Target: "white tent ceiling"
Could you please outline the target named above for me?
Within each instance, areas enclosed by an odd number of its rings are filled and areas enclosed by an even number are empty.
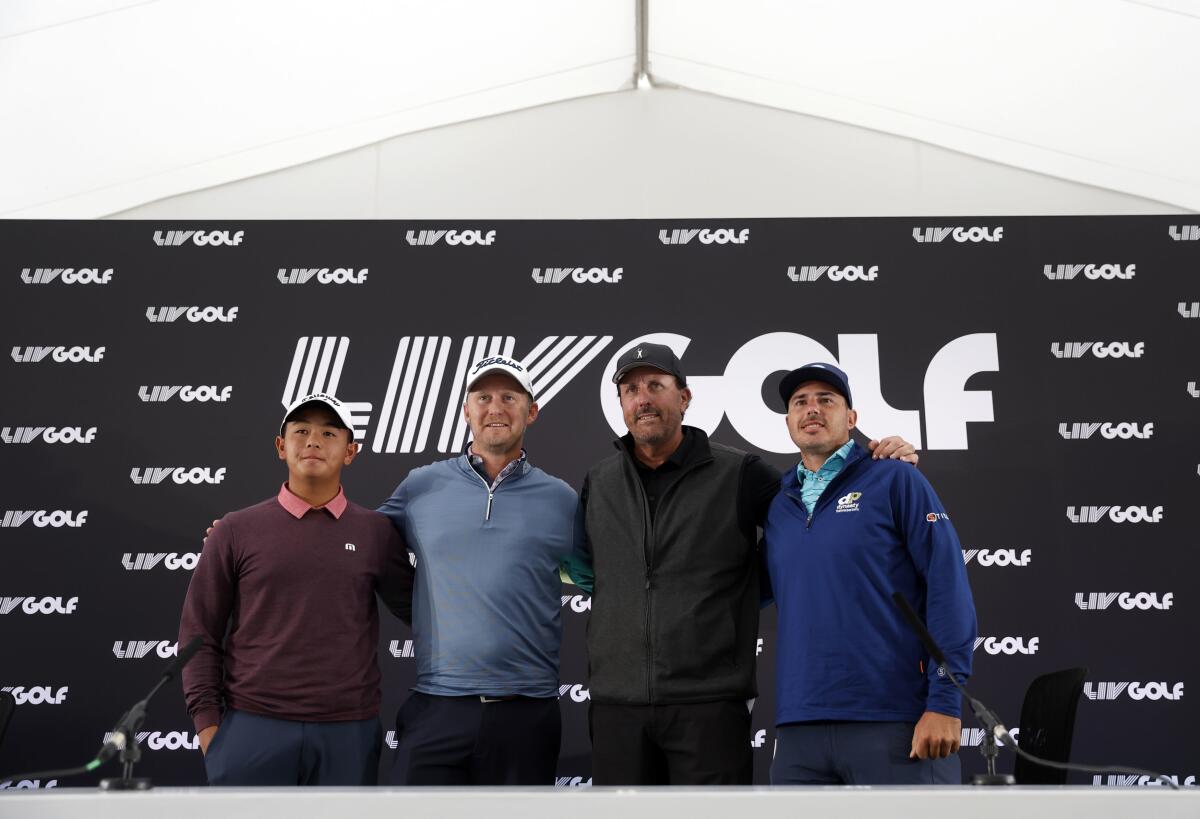
[[[912,0],[908,3],[741,0],[648,0],[643,61],[639,63],[638,6],[633,0],[523,0],[425,3],[343,0],[337,4],[271,0],[3,0],[0,11],[0,217],[89,217],[309,161],[413,131],[588,95],[634,90],[637,68],[644,64],[651,80],[898,134],[1029,170],[1200,210],[1200,0],[1015,0],[1006,4]],[[571,151],[571,134],[562,134],[562,151]]]

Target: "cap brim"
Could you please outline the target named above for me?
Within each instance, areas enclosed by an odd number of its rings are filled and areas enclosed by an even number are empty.
[[[659,370],[670,375],[675,375],[672,370],[656,364],[645,361],[636,361],[625,365],[617,370],[612,377],[612,382],[617,383],[627,373],[635,369],[646,367]]]
[[[288,410],[280,424],[279,435],[283,436],[289,419],[297,412],[310,405],[316,405],[329,410],[338,420],[342,428],[348,429],[351,433],[351,439],[354,440],[354,429],[348,411],[344,407],[338,407],[320,398],[309,398],[298,403]]]
[[[502,366],[496,366],[484,370],[473,377],[468,383],[466,389],[469,392],[479,380],[491,374],[502,374],[508,376],[520,386],[523,391],[527,392],[536,401],[531,385],[527,385],[511,370]]]
[[[779,391],[785,413],[788,409],[792,394],[802,384],[809,381],[819,381],[827,384],[832,387],[849,402],[849,398],[844,391],[843,385],[838,381],[836,376],[825,369],[816,367],[807,367],[790,372],[780,383]]]

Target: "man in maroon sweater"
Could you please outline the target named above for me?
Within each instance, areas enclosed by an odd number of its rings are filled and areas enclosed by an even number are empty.
[[[358,449],[345,406],[333,396],[314,393],[290,406],[275,442],[279,458],[287,463],[288,479],[275,497],[225,516],[207,539],[185,599],[179,634],[181,646],[199,634],[204,645],[182,674],[185,696],[199,739],[210,784],[217,785],[375,785],[380,750],[377,592],[397,616],[410,620],[413,574],[402,539],[386,517],[347,501],[340,484],[341,469],[352,462]]]

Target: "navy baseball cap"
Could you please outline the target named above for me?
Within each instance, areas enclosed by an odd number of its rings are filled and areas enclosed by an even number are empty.
[[[841,369],[831,364],[817,362],[805,365],[788,373],[780,383],[779,392],[786,412],[792,395],[799,386],[806,382],[815,380],[829,384],[846,399],[848,407],[852,407],[852,400],[847,376]]]

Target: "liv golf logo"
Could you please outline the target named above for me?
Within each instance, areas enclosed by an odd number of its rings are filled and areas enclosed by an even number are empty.
[[[730,244],[739,245],[747,243],[750,237],[750,229],[724,228],[714,229],[676,228],[659,230],[658,235],[659,241],[664,245],[686,245],[696,240],[701,244],[707,245],[716,244],[721,245]]]
[[[1084,685],[1084,694],[1091,700],[1111,701],[1117,699],[1125,692],[1132,700],[1161,700],[1176,701],[1183,698],[1184,690],[1184,682],[1178,682],[1172,685],[1166,682],[1095,682],[1087,681]]]
[[[1139,341],[1134,343],[1113,341],[1109,342],[1052,342],[1051,351],[1056,358],[1080,359],[1089,353],[1096,358],[1140,358],[1144,354],[1145,342]]]
[[[100,269],[96,268],[23,268],[20,277],[25,284],[49,284],[57,280],[64,284],[70,285],[79,284],[107,284],[111,282],[114,272],[113,268]]]
[[[446,245],[457,246],[468,246],[473,245],[490,246],[496,241],[497,230],[457,230],[431,229],[416,231],[410,230],[406,232],[406,241],[411,246],[431,246],[436,245],[444,241]]]
[[[306,284],[312,281],[322,284],[365,284],[369,271],[367,267],[356,271],[352,268],[338,268],[334,269],[326,268],[278,268],[277,280],[283,284]]]
[[[6,444],[28,444],[39,440],[48,444],[91,444],[95,439],[98,427],[38,427],[3,427],[0,431],[0,439]]]
[[[192,230],[156,230],[153,237],[155,244],[159,246],[179,246],[188,243],[198,246],[236,246],[241,244],[245,231],[241,230],[232,233],[227,230],[199,231]]]
[[[1162,593],[1161,600],[1158,593],[1142,592],[1138,593],[1124,592],[1075,593],[1075,603],[1080,610],[1107,610],[1115,601],[1121,609],[1129,611],[1136,610],[1146,611],[1155,610],[1169,610],[1173,604],[1174,594],[1170,592]]]
[[[879,265],[816,266],[802,265],[798,270],[796,266],[788,266],[787,277],[794,282],[816,282],[826,275],[831,282],[854,281],[872,282],[878,277]]]
[[[89,346],[29,346],[23,347],[13,346],[11,356],[13,361],[17,363],[40,363],[49,356],[52,361],[58,363],[97,363],[102,360],[106,351],[106,346],[99,346],[94,350]]]
[[[623,275],[623,267],[616,267],[610,272],[608,267],[548,267],[544,268],[532,268],[532,279],[539,284],[558,284],[570,277],[570,281],[579,284],[600,284],[604,283],[611,284],[620,282]]]
[[[723,373],[687,372],[687,378],[703,390],[704,404],[695,403],[689,412],[689,423],[711,434],[726,419],[749,444],[769,452],[796,452],[774,405],[766,402],[759,387],[772,374],[804,360],[836,361],[861,385],[854,396],[864,416],[922,449],[966,449],[968,422],[993,422],[992,392],[965,388],[971,373],[998,371],[997,341],[994,333],[975,333],[948,340],[933,356],[923,376],[925,410],[902,410],[889,406],[878,390],[880,337],[874,334],[838,334],[838,355],[809,337],[787,331],[754,336],[731,353]],[[472,362],[491,355],[520,358],[528,367],[542,409],[602,352],[611,356],[600,370],[597,397],[607,422],[618,435],[626,431],[618,403],[612,401],[610,375],[620,354],[643,342],[670,345],[689,368],[685,354],[692,339],[672,332],[640,334],[614,350],[611,336],[545,336],[528,352],[518,356],[513,336],[479,336],[456,339],[448,336],[404,336],[399,339],[391,366],[381,369],[387,380],[382,406],[346,399],[356,436],[375,452],[419,453],[434,445],[441,452],[457,452],[465,445],[468,430],[462,414],[467,369]],[[281,398],[282,407],[315,390],[349,398],[354,394],[340,385],[351,339],[344,337],[303,337],[298,340]],[[375,421],[374,431],[363,428]]]
[[[1083,523],[1090,524],[1099,522],[1106,519],[1115,523],[1148,523],[1155,524],[1161,522],[1163,518],[1164,507],[1160,505],[1154,507],[1152,511],[1145,506],[1131,506],[1127,507],[1113,506],[1068,506],[1066,515],[1072,523]]]
[[[167,306],[157,307],[149,306],[146,311],[146,319],[152,323],[173,323],[183,316],[188,321],[194,323],[200,322],[211,323],[216,322],[229,323],[234,321],[237,317],[239,310],[236,306],[227,308],[222,306]]]
[[[1045,264],[1043,271],[1046,278],[1053,281],[1064,280],[1073,280],[1082,273],[1087,280],[1128,280],[1136,277],[1136,263],[1123,266],[1119,264]]]
[[[1059,424],[1059,435],[1066,440],[1085,440],[1091,438],[1098,430],[1102,438],[1109,440],[1118,439],[1124,440],[1139,439],[1145,440],[1151,438],[1154,432],[1154,422],[1139,423],[1133,422],[1104,423],[1100,422],[1064,422]]]
[[[1002,240],[1004,230],[1003,226],[991,227],[973,226],[971,227],[914,227],[912,231],[913,238],[920,243],[940,243],[949,238],[958,243],[998,242]]]

